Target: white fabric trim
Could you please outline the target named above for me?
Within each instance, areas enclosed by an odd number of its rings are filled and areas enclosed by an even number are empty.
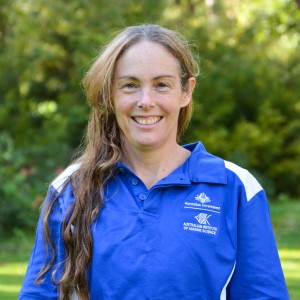
[[[264,188],[262,188],[262,187],[254,177],[254,176],[247,171],[247,170],[242,168],[231,162],[225,161],[225,167],[235,173],[239,178],[242,182],[245,188],[246,193],[247,201],[250,201],[253,197],[255,195]]]
[[[231,273],[225,285],[222,290],[220,300],[226,300],[227,296],[226,298],[226,289],[233,275],[235,269],[236,263],[237,262],[235,262]]]
[[[79,169],[80,165],[80,163],[76,163],[78,164],[73,164],[69,166],[53,181],[51,185],[59,192],[61,192],[62,189],[65,181],[77,170]]]

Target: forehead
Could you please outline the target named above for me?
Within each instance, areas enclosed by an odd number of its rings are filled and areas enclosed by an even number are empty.
[[[157,43],[146,41],[141,41],[129,47],[121,56],[118,60],[116,66],[116,76],[123,76],[123,73],[134,72],[168,72],[175,76],[177,74],[179,74],[179,62],[168,49],[161,45]]]

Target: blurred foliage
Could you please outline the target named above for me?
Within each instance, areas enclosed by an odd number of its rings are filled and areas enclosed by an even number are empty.
[[[33,226],[47,185],[59,170],[68,164],[74,150],[80,143],[87,120],[88,110],[80,84],[81,79],[101,45],[108,41],[115,32],[126,26],[144,23],[158,23],[179,31],[189,39],[201,68],[201,72],[194,98],[195,114],[183,142],[202,140],[209,151],[221,156],[251,170],[262,183],[272,198],[281,194],[296,197],[300,195],[300,83],[300,11],[297,3],[285,0],[204,0],[143,0],[139,1],[95,0],[50,1],[42,0],[0,0],[0,208],[0,233],[9,233],[16,228],[29,228]]]

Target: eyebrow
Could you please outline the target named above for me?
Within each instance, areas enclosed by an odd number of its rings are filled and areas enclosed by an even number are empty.
[[[175,79],[176,77],[172,75],[166,74],[162,74],[160,75],[159,75],[153,78],[153,80],[155,80],[163,78],[170,78]],[[135,80],[138,81],[139,79],[134,76],[128,75],[123,75],[125,76],[121,76],[117,78],[118,80],[125,79]]]

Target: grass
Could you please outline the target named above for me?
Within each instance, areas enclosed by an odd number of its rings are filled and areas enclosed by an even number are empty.
[[[12,239],[6,240],[0,244],[0,300],[16,300],[25,274],[29,258],[33,244],[34,240],[33,236],[29,236],[25,235],[21,232],[16,232],[15,236]]]
[[[300,201],[279,201],[279,203],[273,204],[270,205],[273,225],[276,236],[280,256],[282,264],[291,299],[296,300],[300,299],[300,232],[299,228],[300,222]]]
[[[292,300],[296,300],[300,299],[300,231],[299,229],[300,201],[296,202],[286,201],[283,200],[276,203],[271,203],[270,207],[273,225],[275,232],[281,260],[290,295]],[[28,237],[21,232],[16,232],[16,236],[10,240],[6,240],[0,244],[0,300],[16,300],[22,283],[33,243],[33,236]]]
[[[0,266],[0,299],[4,300],[17,299],[17,296],[26,270],[27,264],[27,262],[13,262],[9,263],[1,263]]]

